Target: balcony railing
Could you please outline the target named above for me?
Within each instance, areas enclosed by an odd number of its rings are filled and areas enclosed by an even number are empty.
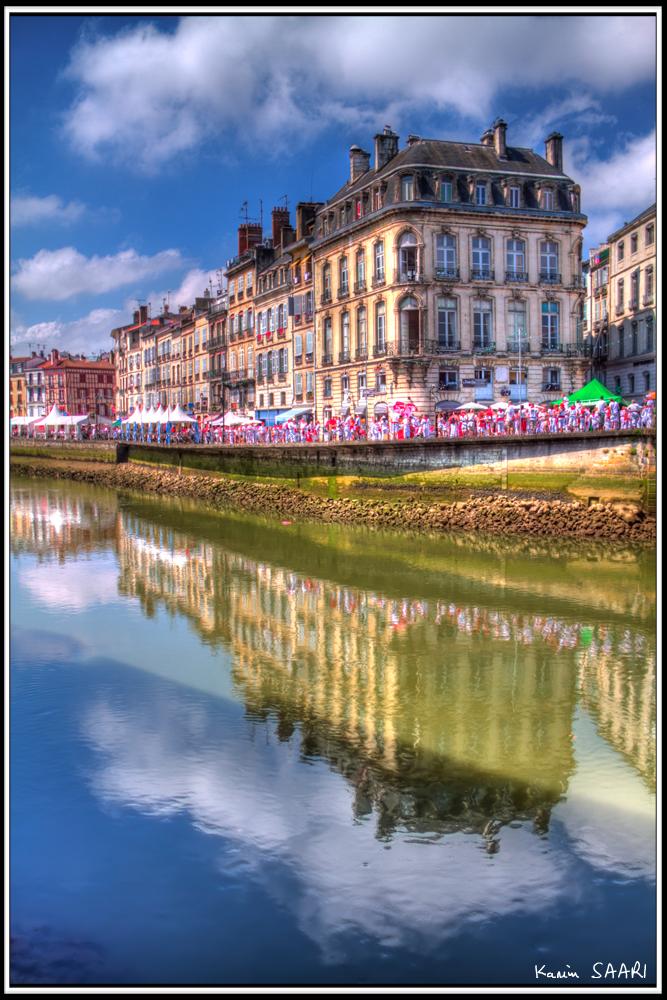
[[[446,340],[426,340],[424,346],[425,350],[424,353],[433,354],[446,354],[460,351],[461,347],[460,341]]]
[[[382,343],[377,343],[373,345],[373,357],[382,357],[388,355],[388,346],[386,342]]]
[[[579,275],[574,275],[571,279],[571,287],[574,288],[580,289],[585,287],[585,282],[583,277]]]
[[[495,281],[495,271],[487,269],[477,269],[473,268],[470,273],[471,280],[490,281]]]
[[[541,348],[541,352],[544,354],[559,354],[563,353],[564,348],[562,344],[552,343],[546,341],[542,341]]]
[[[507,271],[505,277],[506,282],[528,282],[528,273],[524,271]]]
[[[302,322],[302,315],[300,314],[296,314],[298,315],[294,315],[294,321],[295,325],[300,325]]]
[[[357,294],[366,291],[366,280],[365,279],[354,282],[354,293]]]
[[[349,297],[349,288],[348,284],[343,286],[339,287],[337,293],[337,298],[340,300]]]
[[[322,293],[320,301],[322,305],[329,303],[331,303],[332,299],[331,290],[327,289]]]
[[[329,366],[333,364],[333,354],[330,352],[324,352],[322,356],[321,363],[324,366]]]
[[[632,300],[628,303],[628,307],[630,311],[637,311],[640,307],[638,298]]]
[[[561,392],[561,387],[560,383],[544,382],[546,383],[542,383],[542,391],[549,392]]]
[[[345,350],[339,352],[339,363],[346,363],[350,361],[350,353],[349,349]]]
[[[278,372],[277,374],[277,378],[278,382],[285,382],[286,380],[286,372]]]
[[[410,268],[400,268],[394,270],[394,283],[422,283],[426,280],[422,269]]]
[[[511,353],[518,353],[520,349],[522,353],[528,352],[530,348],[529,339],[523,339],[519,340],[507,340],[507,351]]]
[[[653,292],[644,295],[642,301],[644,306],[652,304],[654,299]]]
[[[540,284],[562,284],[561,275],[562,274],[550,271],[545,272],[540,272],[539,279]]]
[[[458,280],[460,272],[458,268],[436,267],[435,270],[435,275],[436,279],[444,280],[445,279],[453,279]]]
[[[294,396],[294,401],[297,402],[302,402],[303,400],[303,394],[302,392],[300,393],[295,393]]]
[[[294,367],[298,367],[302,366],[303,362],[303,355],[301,354],[299,355],[295,355],[293,359],[293,363]]]
[[[474,341],[473,344],[472,353],[477,355],[480,354],[491,354],[496,353],[496,342],[484,342]]]
[[[373,276],[371,280],[371,287],[374,288],[381,287],[385,285],[386,281],[384,272]]]
[[[625,312],[625,307],[623,303],[618,303],[615,307],[615,315],[619,315]]]
[[[313,361],[314,355],[312,351],[310,352],[306,352],[305,359],[306,359],[306,363],[312,363]]]
[[[355,349],[355,360],[359,361],[360,360],[366,360],[368,356],[367,348],[365,346]]]

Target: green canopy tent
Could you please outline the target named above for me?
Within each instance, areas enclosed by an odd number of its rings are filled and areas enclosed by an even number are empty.
[[[596,379],[593,379],[580,389],[563,398],[563,402],[575,403],[579,401],[584,405],[598,403],[601,397],[606,403],[613,399],[623,405],[627,403],[623,398],[620,393],[613,393],[600,382]]]

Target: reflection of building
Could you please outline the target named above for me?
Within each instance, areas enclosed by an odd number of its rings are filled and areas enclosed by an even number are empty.
[[[600,629],[598,636],[590,636],[590,643],[579,655],[581,693],[588,712],[595,720],[598,731],[614,749],[621,753],[641,775],[650,791],[655,792],[656,772],[656,750],[655,659],[644,636],[629,629],[615,631],[610,629]]]
[[[39,561],[56,559],[61,563],[74,556],[99,550],[100,545],[115,544],[117,536],[117,517],[109,513],[108,508],[99,509],[95,501],[86,501],[72,491],[46,490],[40,495],[32,488],[12,487],[10,509],[10,539],[12,553],[30,552],[36,554]]]

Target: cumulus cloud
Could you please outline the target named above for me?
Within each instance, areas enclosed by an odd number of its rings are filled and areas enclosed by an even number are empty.
[[[184,262],[179,251],[174,249],[165,250],[151,257],[139,255],[135,250],[129,249],[112,256],[86,258],[73,247],[66,247],[55,251],[41,250],[30,259],[20,259],[11,280],[12,290],[31,300],[62,301],[76,296],[101,294],[125,285],[141,281],[182,266]]]
[[[15,195],[10,202],[10,217],[11,225],[15,227],[51,222],[69,224],[79,219],[87,208],[82,202],[74,201],[65,204],[61,198],[55,195],[50,195],[42,198],[34,196],[22,195]]]
[[[110,350],[115,345],[110,336],[111,330],[130,322],[132,315],[131,303],[127,303],[125,309],[98,308],[93,310],[85,316],[71,321],[63,320],[59,318],[27,326],[20,321],[20,317],[13,316],[11,335],[12,352],[18,355],[28,352],[28,345],[44,345],[47,353],[52,347],[75,354],[81,353],[88,355]]]
[[[273,150],[297,139],[307,142],[323,129],[341,126],[377,127],[390,117],[395,126],[415,109],[452,111],[485,123],[502,88],[515,88],[519,77],[524,87],[572,84],[595,93],[612,92],[652,78],[655,72],[655,18],[647,16],[469,16],[323,17],[282,15],[275,17],[184,17],[172,34],[146,22],[112,36],[86,37],[74,49],[65,75],[78,86],[78,95],[64,118],[64,132],[78,151],[91,158],[107,154],[154,172],[179,153],[199,147],[209,139],[239,136]],[[419,54],[418,71],[410,67],[414,52]]]

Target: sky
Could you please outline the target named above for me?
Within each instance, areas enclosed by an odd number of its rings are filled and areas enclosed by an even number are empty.
[[[112,348],[111,330],[130,321],[138,299],[158,315],[167,297],[172,309],[193,303],[237,251],[237,230],[247,208],[250,220],[263,216],[265,235],[270,235],[270,209],[287,202],[292,214],[298,201],[326,201],[349,179],[349,146],[373,150],[373,135],[389,124],[401,136],[400,149],[410,133],[427,138],[477,142],[498,115],[508,123],[507,145],[531,147],[544,156],[544,139],[555,129],[564,135],[564,169],[582,188],[582,211],[589,217],[583,253],[656,201],[656,15],[648,13],[501,15],[222,15],[164,16],[9,14],[10,345],[14,357],[42,347],[89,355]]]

